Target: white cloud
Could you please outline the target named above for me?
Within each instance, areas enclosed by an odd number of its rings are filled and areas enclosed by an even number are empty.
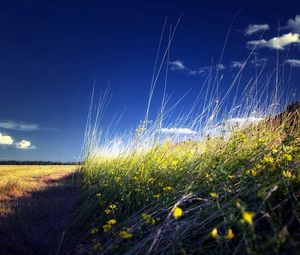
[[[230,67],[235,68],[242,68],[244,65],[244,63],[237,61],[232,61]]]
[[[300,67],[300,60],[298,59],[289,59],[285,61],[285,62],[289,64],[293,67]]]
[[[12,130],[25,131],[32,131],[40,129],[38,128],[40,127],[36,124],[29,124],[17,123],[12,121],[9,121],[5,122],[0,122],[0,128],[8,129]]]
[[[7,135],[4,135],[0,133],[0,145],[12,145],[14,141],[14,140],[11,136]]]
[[[246,34],[244,35],[251,35],[262,31],[269,30],[270,28],[268,24],[249,24],[247,28],[246,28],[244,33]]]
[[[290,19],[288,20],[286,28],[287,27],[289,30],[290,28],[292,32],[296,33],[300,33],[300,15],[296,15],[295,19]]]
[[[239,117],[235,118],[230,118],[219,123],[216,126],[210,127],[209,126],[205,132],[205,135],[209,135],[213,137],[223,136],[226,135],[226,136],[232,134],[232,131],[236,128],[245,128],[252,124],[255,124],[262,120],[263,120],[263,118],[255,117]]]
[[[260,48],[263,47],[267,47],[267,48],[283,50],[285,46],[295,43],[300,44],[300,35],[296,33],[287,33],[289,34],[284,34],[278,37],[275,37],[269,40],[262,39],[260,40],[249,41],[247,44],[249,46],[256,46]]]
[[[161,133],[168,134],[173,134],[192,135],[197,134],[197,132],[192,130],[188,128],[163,128],[159,130]]]
[[[171,65],[171,70],[185,70],[186,68],[186,67],[181,60],[177,60],[175,61],[169,62],[170,67]]]
[[[18,142],[15,143],[16,147],[16,148],[21,149],[35,149],[35,146],[31,145],[31,142],[27,140],[20,140],[22,141]]]
[[[247,117],[245,118],[231,118],[225,121],[225,125],[228,127],[239,126],[237,127],[241,128],[245,127],[253,123],[256,123],[262,120],[263,120],[263,118],[251,117]]]

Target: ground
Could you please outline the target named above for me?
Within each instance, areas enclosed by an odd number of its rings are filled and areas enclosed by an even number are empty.
[[[76,172],[77,166],[71,165],[66,166],[58,165],[56,166],[0,166],[0,254],[59,254],[60,250],[60,246],[63,240],[65,225],[72,214],[78,194],[79,188],[77,184],[77,176]]]

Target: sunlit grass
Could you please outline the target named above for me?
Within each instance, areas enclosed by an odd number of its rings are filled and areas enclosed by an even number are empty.
[[[279,122],[272,118],[266,119],[242,129],[234,129],[230,135],[205,138],[198,140],[173,141],[169,139],[143,150],[135,149],[114,157],[108,157],[100,153],[92,154],[86,158],[83,168],[84,185],[90,194],[82,209],[88,218],[84,227],[89,234],[87,249],[96,253],[121,254],[127,252],[131,254],[185,254],[202,253],[217,254],[221,251],[225,254],[232,254],[233,252],[253,254],[278,253],[299,248],[297,237],[300,222],[296,223],[299,216],[299,191],[300,186],[299,155],[300,127],[298,122],[291,125],[291,120],[299,119],[299,110],[282,116]]]

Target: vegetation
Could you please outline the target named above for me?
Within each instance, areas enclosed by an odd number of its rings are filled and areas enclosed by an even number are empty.
[[[114,156],[99,153],[99,149],[94,153],[89,153],[83,165],[83,184],[87,195],[69,228],[73,238],[81,235],[83,253],[98,254],[296,254],[300,247],[299,237],[300,229],[300,206],[299,202],[300,190],[300,126],[299,122],[300,110],[298,103],[280,115],[268,118],[244,128],[235,127],[230,134],[223,134],[213,137],[175,141],[167,138],[161,143],[154,143],[142,150],[141,137],[147,128],[138,129],[131,149]]]

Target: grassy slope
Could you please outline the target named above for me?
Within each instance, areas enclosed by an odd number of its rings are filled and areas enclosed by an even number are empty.
[[[84,184],[87,196],[82,202],[81,209],[69,229],[71,235],[81,237],[80,251],[92,254],[263,254],[295,254],[300,248],[300,208],[299,204],[300,188],[300,145],[299,108],[276,118],[268,120],[243,130],[236,130],[230,138],[212,138],[201,141],[189,141],[175,144],[168,142],[143,153],[136,152],[114,159],[104,158],[99,155],[87,158],[83,170]]]

